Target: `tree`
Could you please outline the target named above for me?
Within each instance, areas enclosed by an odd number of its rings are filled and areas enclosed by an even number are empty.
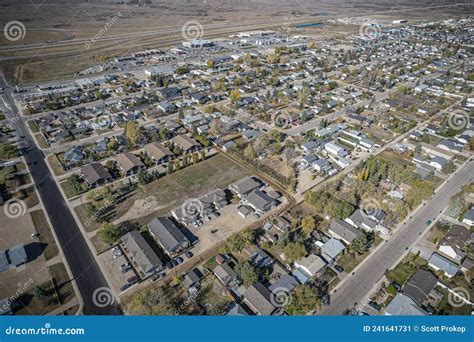
[[[255,231],[248,229],[245,230],[239,233],[235,233],[233,234],[228,238],[226,242],[226,246],[229,251],[229,252],[234,253],[238,252],[239,253],[246,247],[252,243],[253,243],[255,235]]]
[[[238,102],[240,100],[241,96],[239,89],[233,89],[230,94],[229,97],[231,101],[232,104],[234,104]]]
[[[259,277],[258,273],[256,271],[249,261],[245,261],[236,265],[236,271],[239,276],[243,282],[244,286],[247,287],[251,286],[253,284],[258,281]]]
[[[307,252],[305,247],[303,243],[299,242],[289,242],[285,247],[284,251],[285,257],[289,262],[293,262],[294,261],[299,260],[305,256]]]
[[[162,140],[166,140],[168,137],[168,129],[166,127],[162,127],[159,132],[160,137]]]
[[[309,237],[316,227],[316,222],[313,216],[309,215],[302,219],[301,226],[303,232],[305,236],[305,237]]]
[[[119,145],[118,141],[115,139],[110,139],[110,140],[107,145],[107,148],[110,150],[114,150],[114,151],[118,149]]]
[[[100,237],[103,242],[109,244],[113,244],[120,236],[120,231],[114,225],[110,223],[107,223],[102,225],[98,232],[99,237]]]
[[[127,141],[131,146],[135,146],[138,142],[140,134],[140,129],[139,125],[137,121],[130,121],[126,123],[125,130],[125,134]]]
[[[293,290],[291,300],[288,301],[285,306],[285,310],[288,314],[293,315],[303,315],[313,310],[318,310],[321,306],[321,302],[319,296],[318,289],[307,285],[299,285]]]
[[[214,68],[215,64],[214,60],[210,59],[207,61],[207,67],[210,68]]]
[[[367,238],[366,234],[362,234],[361,236],[353,240],[349,246],[350,251],[357,254],[363,254],[368,250],[369,246],[369,242]]]

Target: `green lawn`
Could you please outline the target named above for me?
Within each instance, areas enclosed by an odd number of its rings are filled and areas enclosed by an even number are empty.
[[[64,181],[60,183],[59,183],[65,194],[68,200],[69,199],[79,195],[86,192],[88,189],[87,185],[83,182],[79,184],[78,185],[77,187],[72,183],[70,178],[69,178]]]
[[[387,272],[387,278],[394,281],[400,285],[404,285],[417,271],[421,266],[426,265],[427,261],[413,254],[409,254],[406,258],[395,267]]]
[[[44,255],[46,260],[48,260],[54,257],[58,254],[58,248],[56,244],[55,240],[50,227],[46,219],[44,212],[40,209],[41,210],[32,211],[30,214],[34,225],[37,232],[40,233],[39,242],[46,244],[46,247],[44,251]]]
[[[355,255],[348,252],[346,248],[343,255],[338,258],[337,263],[338,264],[343,267],[345,272],[350,272],[361,262],[370,254],[373,249],[375,249],[381,242],[383,240],[376,235],[374,241],[374,242],[370,250],[361,255]]]
[[[28,126],[33,134],[35,133],[39,133],[39,129],[35,121],[34,120],[30,120],[29,122],[28,120]]]

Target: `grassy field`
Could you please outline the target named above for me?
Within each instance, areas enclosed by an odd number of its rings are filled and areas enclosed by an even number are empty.
[[[427,261],[413,254],[409,254],[409,255],[393,269],[387,272],[387,278],[398,283],[400,285],[404,285],[408,280],[408,279],[412,277],[421,266],[426,265]]]
[[[38,126],[34,120],[31,120],[27,122],[28,124],[28,126],[33,134],[35,133],[39,133],[39,129]]]
[[[368,256],[371,252],[374,249],[381,243],[382,239],[377,236],[376,236],[374,240],[374,242],[370,250],[360,255],[356,255],[349,253],[345,251],[343,255],[337,260],[337,264],[338,264],[343,267],[345,272],[350,272]]]
[[[55,176],[59,176],[64,174],[64,171],[56,155],[55,154],[51,154],[46,158]]]
[[[47,268],[51,277],[51,280],[39,285],[34,286],[27,292],[23,294],[18,298],[17,303],[20,306],[15,309],[15,315],[44,315],[70,300],[74,295],[74,291],[64,264],[58,263]],[[37,289],[41,288],[43,295],[38,295]]]
[[[67,198],[69,199],[73,197],[77,196],[87,191],[88,187],[85,183],[81,183],[79,186],[80,188],[78,189],[73,185],[69,177],[68,179],[60,183],[59,183]]]
[[[247,171],[223,155],[217,154],[204,161],[175,172],[139,188],[132,196],[128,197],[125,201],[118,203],[114,211],[113,219],[117,219],[126,213],[136,200],[147,198],[151,196],[156,197],[157,210],[147,217],[140,218],[136,221],[140,224],[146,223],[152,217],[159,215],[168,215],[170,210],[184,202],[188,198],[198,197],[215,188],[223,188],[227,186],[231,183],[247,175]],[[89,215],[87,209],[87,204],[82,204],[74,208],[80,218],[82,223],[87,222]],[[101,225],[93,221],[87,228],[88,231],[93,231]]]
[[[37,210],[30,213],[33,223],[37,232],[40,233],[39,240],[42,243],[46,244],[46,247],[44,251],[44,255],[46,260],[48,260],[54,257],[58,254],[58,248],[56,244],[55,240],[45,216],[43,210]]]

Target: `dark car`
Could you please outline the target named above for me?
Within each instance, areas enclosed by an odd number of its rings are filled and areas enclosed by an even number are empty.
[[[120,287],[120,290],[123,291],[130,287],[132,285],[128,283],[123,285]]]
[[[178,265],[184,262],[183,258],[181,257],[177,257],[175,260]]]
[[[339,272],[343,272],[344,270],[344,268],[343,267],[339,265],[335,265],[334,268]]]
[[[370,307],[377,311],[380,311],[381,309],[381,307],[376,303],[372,301],[371,300],[368,304]]]
[[[138,281],[138,277],[136,276],[132,276],[128,278],[127,277],[127,282],[130,283],[134,283]]]
[[[193,253],[189,251],[188,251],[184,253],[187,258],[191,258],[193,255]]]

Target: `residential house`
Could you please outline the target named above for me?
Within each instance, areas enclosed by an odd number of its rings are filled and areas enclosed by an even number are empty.
[[[85,155],[81,148],[76,146],[70,149],[64,153],[64,160],[67,162],[71,162],[73,163],[81,161],[85,158]]]
[[[339,254],[345,249],[345,247],[343,243],[337,239],[333,238],[331,238],[323,244],[320,248],[322,257],[328,262],[330,262],[336,259]]]
[[[470,226],[474,226],[474,207],[473,207],[464,214],[462,222]]]
[[[275,200],[262,191],[257,189],[242,198],[241,201],[242,204],[251,207],[255,213],[261,216],[275,207],[279,203]]]
[[[188,153],[196,151],[201,149],[201,145],[194,139],[186,135],[179,135],[170,140],[174,145],[179,147],[184,153]]]
[[[419,269],[408,281],[404,286],[402,290],[403,294],[409,296],[413,300],[421,307],[426,307],[425,302],[428,297],[437,284],[438,280],[431,272],[423,269]]]
[[[129,257],[132,262],[137,265],[138,270],[142,273],[142,277],[144,278],[153,274],[159,271],[163,268],[163,263],[151,247],[142,236],[139,231],[134,230],[125,234],[121,239],[125,252]]]
[[[384,310],[385,315],[402,316],[424,316],[429,314],[419,306],[413,299],[406,295],[402,293],[397,293],[396,295]]]
[[[471,234],[470,230],[460,225],[454,225],[440,243],[437,250],[439,250],[453,260],[460,264],[462,260],[466,255],[465,248],[469,243],[469,239]]]
[[[157,142],[153,142],[146,145],[145,145],[144,149],[149,156],[158,164],[159,164],[170,161],[174,158],[174,155],[168,148],[161,144]]]
[[[174,223],[169,218],[165,217],[157,217],[151,221],[148,225],[148,229],[150,233],[167,255],[171,257],[175,255],[179,254],[189,247],[190,243],[188,239]]]
[[[142,161],[141,161],[139,157],[138,157],[132,153],[128,152],[124,153],[121,153],[116,157],[116,161],[120,170],[125,176],[129,176],[137,173],[141,170],[143,170],[146,168]]]
[[[225,287],[229,288],[240,285],[241,283],[236,272],[230,267],[229,263],[224,263],[217,266],[212,270],[214,274],[217,278]]]
[[[253,191],[260,188],[261,187],[261,183],[256,180],[255,178],[248,176],[245,177],[229,185],[229,189],[234,193],[240,198],[241,198],[249,194]]]
[[[428,261],[428,265],[432,268],[437,271],[442,271],[449,278],[451,278],[456,275],[459,270],[459,267],[454,263],[448,259],[441,255],[435,252],[431,255],[431,256]]]
[[[338,240],[342,240],[344,243],[349,244],[354,240],[360,237],[363,233],[359,230],[350,224],[340,219],[336,219],[331,222],[329,229],[329,233]]]
[[[326,266],[326,262],[319,256],[314,254],[311,254],[298,261],[295,261],[294,266],[300,271],[310,278],[313,277],[321,270]]]
[[[258,282],[251,286],[245,291],[244,296],[244,303],[251,309],[254,314],[259,315],[270,315],[274,312],[276,308],[272,303],[271,297],[272,295],[269,289],[267,289],[262,283]]]
[[[95,162],[88,164],[81,169],[81,173],[85,181],[90,188],[94,188],[108,182],[110,182],[114,179],[106,167],[100,163]]]

